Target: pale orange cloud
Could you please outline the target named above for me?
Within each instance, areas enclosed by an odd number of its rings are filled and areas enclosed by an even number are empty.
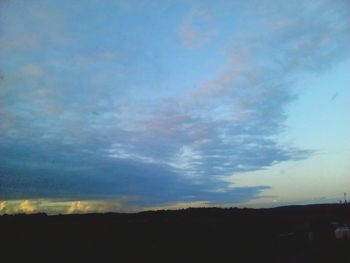
[[[109,212],[117,212],[121,210],[123,206],[121,202],[114,200],[110,201],[75,201],[71,202],[66,212],[67,214],[78,213],[89,213],[96,212],[100,213]]]
[[[6,201],[1,201],[0,204],[0,213],[5,212],[6,208]]]
[[[22,212],[27,213],[32,213],[36,212],[38,207],[36,202],[28,200],[25,200],[19,204],[19,208]]]

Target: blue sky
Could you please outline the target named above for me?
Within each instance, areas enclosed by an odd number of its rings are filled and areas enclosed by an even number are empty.
[[[267,207],[287,204],[337,201],[349,187],[349,121],[350,77],[349,70],[350,6],[348,1],[212,1],[109,0],[105,1],[18,1],[1,1],[0,9],[0,213],[37,212],[61,213],[103,211],[138,211],[148,209],[200,206],[232,206]]]

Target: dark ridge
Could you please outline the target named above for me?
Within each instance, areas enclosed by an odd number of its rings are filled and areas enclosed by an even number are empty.
[[[350,209],[348,205],[332,204],[289,206],[265,209],[235,208],[192,208],[177,210],[146,211],[132,214],[120,213],[99,213],[48,216],[42,213],[27,215],[23,214],[13,215],[4,215],[0,217],[0,238],[1,258],[6,262],[23,262],[42,259],[49,262],[63,262],[73,260],[79,262],[103,262],[111,260],[117,262],[279,262],[350,262],[350,240],[336,240],[334,233],[337,225],[350,224]]]

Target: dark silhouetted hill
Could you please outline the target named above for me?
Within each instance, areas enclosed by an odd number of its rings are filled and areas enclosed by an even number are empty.
[[[269,209],[207,208],[194,208],[179,210],[150,211],[131,214],[113,213],[74,215],[62,215],[48,216],[44,214],[21,215],[4,215],[0,217],[0,245],[2,262],[33,262],[30,260],[52,262],[215,262],[350,262],[350,242],[346,240],[335,240],[334,235],[334,227],[330,223],[349,224],[350,208],[339,204],[326,204],[322,205],[290,206]],[[309,240],[309,232],[313,233],[313,241]]]

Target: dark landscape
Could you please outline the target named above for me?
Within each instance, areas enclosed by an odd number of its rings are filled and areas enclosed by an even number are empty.
[[[343,204],[323,204],[321,205],[290,206],[267,209],[209,208],[194,208],[179,210],[150,211],[132,214],[107,213],[103,214],[65,215],[48,216],[44,214],[21,215],[4,215],[0,217],[0,245],[2,262],[28,262],[33,259],[48,262],[64,262],[68,261],[83,262],[129,262],[292,262],[350,262],[350,239],[335,239],[335,225],[349,224],[350,208]]]

